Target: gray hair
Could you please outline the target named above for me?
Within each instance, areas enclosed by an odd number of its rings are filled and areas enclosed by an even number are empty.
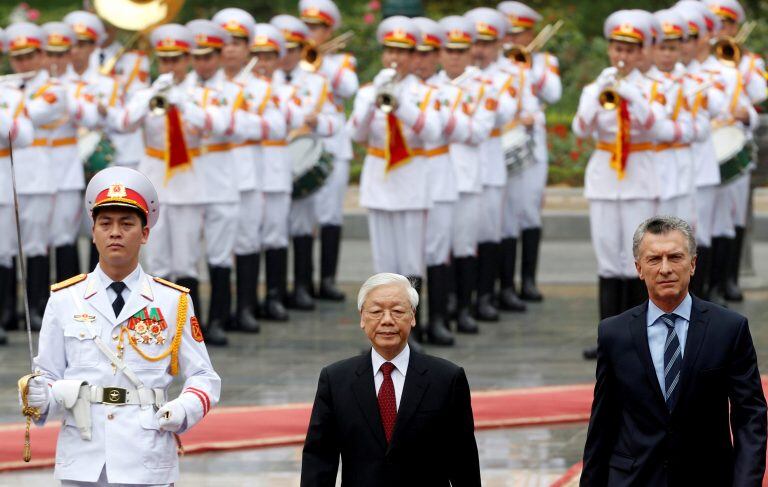
[[[372,276],[365,281],[358,292],[357,305],[358,311],[362,311],[363,305],[368,294],[374,289],[381,286],[396,284],[402,286],[406,292],[411,306],[414,311],[417,307],[419,302],[419,296],[409,279],[402,275],[394,273],[379,273]]]
[[[636,230],[633,236],[633,244],[632,248],[635,261],[639,260],[639,251],[640,245],[646,233],[650,233],[654,235],[666,234],[672,231],[678,231],[684,236],[688,244],[688,250],[691,257],[697,256],[697,247],[695,237],[690,225],[684,220],[680,218],[672,216],[654,216],[644,221]]]

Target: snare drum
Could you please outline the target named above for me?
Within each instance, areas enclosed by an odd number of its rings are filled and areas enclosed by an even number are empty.
[[[331,154],[324,150],[321,142],[318,138],[311,135],[300,135],[291,139],[288,145],[288,153],[292,163],[293,186],[292,199],[301,199],[311,195],[320,189],[332,172],[333,164]]]
[[[724,126],[712,130],[712,137],[715,149],[715,154],[719,164],[721,179],[721,184],[726,183],[736,178],[747,170],[751,161],[751,150],[750,146],[747,142],[746,136],[742,130],[734,126]]]
[[[501,139],[501,143],[508,174],[513,174],[518,172],[532,163],[533,158],[532,143],[531,137],[525,127],[521,125],[518,125],[504,132]]]

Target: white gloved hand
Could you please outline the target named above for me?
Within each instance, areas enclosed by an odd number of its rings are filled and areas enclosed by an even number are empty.
[[[28,381],[28,387],[27,402],[30,407],[37,408],[43,411],[47,408],[49,402],[50,392],[50,388],[46,379],[42,376],[37,376]]]
[[[616,88],[616,91],[620,97],[626,100],[631,103],[637,103],[642,102],[644,98],[643,94],[639,88],[632,83],[628,82],[619,82]]]
[[[166,73],[159,76],[152,84],[152,89],[156,91],[161,91],[170,88],[174,84],[174,80],[173,73]]]
[[[178,107],[182,110],[184,105],[190,99],[186,97],[181,89],[177,87],[173,87],[167,94],[167,98],[169,103]]]
[[[375,88],[379,88],[387,83],[391,81],[395,78],[397,74],[395,70],[391,68],[384,68],[376,75],[373,81],[373,85]]]
[[[614,84],[616,80],[618,70],[614,67],[608,67],[603,70],[596,80],[595,84],[601,87],[605,87]]]
[[[180,430],[184,424],[186,419],[186,411],[179,399],[176,399],[167,403],[159,409],[155,415],[155,417],[158,421],[161,430],[172,432],[176,432]]]

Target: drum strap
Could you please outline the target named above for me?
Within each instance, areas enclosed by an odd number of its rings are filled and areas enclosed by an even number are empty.
[[[736,70],[737,77],[737,81],[736,88],[734,91],[729,107],[729,111],[731,115],[733,115],[738,105],[743,88],[743,79],[742,75],[740,71]]]
[[[272,86],[268,84],[266,92],[262,101],[257,110],[258,115],[263,115],[264,112],[266,108],[267,104],[271,97],[272,92],[271,87]]]
[[[108,106],[113,108],[116,104],[119,94],[119,87],[120,89],[119,83],[117,79],[113,79],[113,87],[112,92],[109,99]]]

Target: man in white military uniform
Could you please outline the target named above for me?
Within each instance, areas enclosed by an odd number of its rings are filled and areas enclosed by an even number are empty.
[[[286,43],[286,53],[281,62],[282,67],[273,74],[276,85],[286,85],[290,94],[285,102],[293,105],[290,120],[290,137],[308,134],[318,139],[322,143],[342,129],[343,121],[332,102],[332,96],[329,83],[322,75],[310,72],[300,67],[302,50],[310,41],[308,27],[298,18],[283,14],[271,19],[270,24],[281,30]],[[300,310],[314,310],[313,287],[313,263],[312,254],[314,235],[317,219],[315,194],[292,200],[289,218],[289,231],[292,238],[293,252],[294,287],[287,300],[288,306]],[[301,161],[289,160],[291,166]]]
[[[542,230],[541,215],[549,165],[547,144],[546,117],[544,111],[546,107],[558,102],[562,95],[562,88],[557,57],[547,52],[538,51],[531,54],[531,64],[527,73],[539,110],[533,114],[535,122],[532,128],[533,151],[534,161],[522,169],[522,194],[519,199],[521,212],[520,225],[520,237],[522,245],[521,262],[521,279],[520,298],[530,301],[539,301],[543,298],[536,285],[536,275]],[[517,1],[505,1],[498,4],[497,9],[508,17],[508,28],[504,40],[505,44],[527,46],[535,37],[535,25],[543,19],[540,14],[529,6]],[[514,273],[517,241],[513,236],[502,239],[502,251],[504,255],[504,261],[502,273],[502,294],[507,287],[514,291]],[[511,281],[504,276],[510,274],[507,270],[511,271]]]
[[[420,35],[418,29],[410,19],[402,16],[393,16],[384,20],[377,28],[377,40],[383,46],[382,65],[386,66],[374,79],[373,83],[360,89],[355,99],[353,111],[348,126],[353,140],[368,146],[361,176],[360,205],[368,210],[368,222],[375,272],[393,272],[408,276],[415,282],[415,287],[420,290],[424,267],[424,233],[427,211],[431,205],[428,161],[416,151],[424,150],[425,144],[438,143],[442,132],[441,117],[435,105],[435,90],[427,86],[411,73],[412,56]],[[417,331],[412,336],[422,334],[417,311]]]
[[[316,294],[318,299],[341,301],[346,297],[336,286],[336,278],[340,248],[343,219],[343,208],[349,177],[349,166],[353,155],[350,135],[344,130],[340,130],[330,137],[323,139],[324,148],[333,155],[333,168],[330,176],[315,196],[315,208],[320,229],[321,252],[320,267],[320,284]],[[356,72],[356,60],[352,54],[341,52],[329,52],[323,54],[315,71],[326,78],[333,96],[331,98],[343,123],[345,115],[345,103],[355,95],[360,85]],[[301,20],[305,22],[310,30],[310,36],[318,46],[330,40],[333,34],[341,25],[341,15],[336,5],[330,0],[300,0],[298,6]]]
[[[42,49],[47,36],[40,26],[25,22],[11,24],[6,31],[11,68],[17,73],[34,73],[27,77],[12,80],[9,84],[24,91],[25,109],[35,128],[35,138],[31,144],[15,153],[15,173],[19,197],[21,228],[23,248],[26,259],[27,283],[32,329],[39,330],[50,284],[48,248],[50,241],[50,224],[54,199],[58,183],[56,179],[57,171],[51,156],[55,149],[49,145],[49,136],[57,121],[64,120],[70,115],[66,89],[45,70]]]
[[[22,91],[7,84],[0,84],[0,133],[11,135],[11,141],[6,137],[0,137],[0,329],[0,346],[7,341],[6,326],[15,328],[16,287],[13,260],[17,253],[17,246],[11,171],[9,142],[16,148],[26,147],[33,142],[33,127],[24,110],[24,96]],[[4,32],[0,28],[0,52],[5,52],[7,43]]]
[[[609,42],[608,53],[612,67],[605,69],[597,79],[583,90],[572,128],[577,137],[596,139],[596,148],[589,161],[585,176],[585,195],[590,204],[590,221],[592,240],[598,262],[599,290],[599,310],[601,319],[618,314],[629,307],[640,293],[637,288],[644,284],[637,277],[632,254],[632,235],[639,222],[653,215],[659,186],[651,153],[654,147],[654,127],[655,119],[651,102],[645,97],[644,88],[645,79],[636,68],[641,56],[641,50],[651,42],[637,15],[629,11],[619,11],[609,16],[604,25],[604,35]],[[591,348],[584,351],[585,358],[595,358],[596,350]],[[607,99],[616,94],[613,104]]]
[[[86,190],[85,204],[92,214],[94,239],[100,254],[99,265],[89,274],[83,274],[52,286],[34,364],[40,375],[30,380],[27,397],[28,404],[41,412],[39,426],[52,418],[63,417],[63,425],[58,437],[54,475],[64,486],[151,485],[171,485],[178,480],[177,435],[193,428],[219,401],[221,380],[211,365],[188,289],[146,274],[139,264],[139,252],[159,217],[160,205],[152,183],[142,174],[129,168],[113,167],[97,173]],[[176,399],[168,400],[168,389],[176,375],[183,381],[182,391]]]
[[[163,212],[154,231],[156,236],[146,247],[147,264],[157,274],[168,277],[172,275],[189,290],[193,300],[198,297],[198,261],[200,257],[204,217],[204,172],[195,165],[200,153],[203,137],[210,135],[219,136],[226,132],[228,121],[220,109],[211,102],[217,96],[208,88],[186,86],[184,82],[190,61],[189,53],[194,43],[193,35],[186,27],[176,24],[166,24],[153,30],[150,39],[157,56],[161,76],[149,88],[136,92],[126,105],[123,126],[127,131],[142,126],[146,143],[145,154],[139,165],[139,170],[148,176],[158,190]],[[209,343],[219,345],[226,344],[226,338],[217,321],[209,327],[203,326]],[[159,100],[165,100],[165,109],[151,110],[149,106]]]

